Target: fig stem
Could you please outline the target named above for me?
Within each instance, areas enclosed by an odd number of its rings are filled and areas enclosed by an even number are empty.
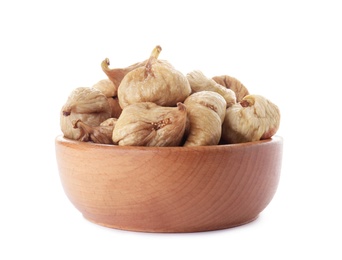
[[[186,111],[186,107],[182,102],[178,102],[177,105],[177,106],[180,112],[181,111]]]
[[[117,89],[126,73],[125,70],[120,68],[112,69],[109,68],[110,64],[110,62],[109,58],[105,58],[101,63],[101,67],[103,71],[107,76],[114,84]]]
[[[160,53],[162,49],[161,46],[157,45],[152,51],[150,58],[153,57],[156,59],[158,59]]]
[[[107,58],[105,58],[101,63],[101,67],[104,72],[111,70],[109,69],[110,61],[108,58]]]
[[[154,77],[154,74],[152,70],[152,64],[153,64],[155,60],[157,60],[162,49],[161,46],[157,45],[152,51],[150,57],[147,62],[145,66],[145,75],[144,73],[145,78],[149,76],[149,75]]]

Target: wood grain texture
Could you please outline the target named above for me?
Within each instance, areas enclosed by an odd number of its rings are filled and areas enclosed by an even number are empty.
[[[73,204],[83,215],[87,219],[100,225],[120,229],[150,232],[192,232],[222,229],[244,224],[255,219],[258,215],[271,201],[276,191],[280,175],[282,156],[282,138],[277,136],[271,139],[255,142],[233,145],[225,145],[198,147],[122,147],[110,145],[103,145],[73,141],[58,136],[55,141],[56,147],[56,155],[61,182],[67,196]]]

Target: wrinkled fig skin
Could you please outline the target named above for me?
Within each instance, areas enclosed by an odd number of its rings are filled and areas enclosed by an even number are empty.
[[[233,77],[227,75],[223,75],[221,76],[216,76],[212,78],[214,81],[223,86],[235,92],[237,102],[240,102],[245,96],[249,94],[249,92],[248,90],[240,81]]]
[[[94,88],[84,87],[79,87],[72,91],[62,109],[63,110],[63,114],[67,115],[71,113],[71,112],[83,114],[96,113],[104,112],[108,112],[110,108],[108,104],[107,97],[99,90]]]
[[[192,93],[194,93],[206,90],[207,91],[211,91],[215,92],[219,94],[226,100],[227,106],[228,107],[236,103],[236,96],[234,91],[226,88],[227,87],[222,86],[214,81],[215,80],[206,77],[201,71],[197,70],[196,70],[187,74],[187,78],[189,82],[191,87]]]
[[[123,108],[131,104],[141,102],[153,102],[160,106],[173,107],[179,102],[183,102],[191,93],[191,89],[188,81],[185,76],[174,68],[171,64],[166,61],[157,59],[161,50],[160,46],[157,46],[152,52],[150,59],[146,62],[145,66],[137,68],[126,74],[121,83],[118,90],[118,96],[121,108]]]
[[[116,123],[115,126],[112,137],[114,144],[125,146],[125,145],[132,146],[179,146],[182,140],[186,125],[187,115],[186,107],[182,103],[178,103],[176,107],[165,107],[159,106],[151,102],[144,102],[140,103],[135,103],[124,108],[120,117]]]
[[[88,142],[90,141],[95,143],[104,144],[113,144],[112,139],[112,134],[114,127],[114,125],[110,125],[104,126],[103,125],[97,126],[90,126],[84,123],[80,120],[77,120],[74,124],[74,128],[80,129],[81,133],[81,135],[79,139],[79,141]]]
[[[113,82],[111,80],[107,79],[102,79],[92,86],[92,88],[95,88],[99,90],[108,98],[112,97],[116,97],[117,95],[117,89]]]
[[[116,118],[108,118],[108,119],[104,121],[99,125],[102,126],[112,126],[114,130],[114,128],[118,119]]]
[[[107,100],[111,108],[111,117],[118,118],[120,115],[122,110],[119,104],[118,98],[117,95],[117,89],[114,84],[110,79],[104,79],[99,81],[95,84],[92,87],[101,91],[107,98]]]
[[[227,109],[224,122],[222,128],[222,143],[226,143],[229,144],[256,141],[272,137],[278,130],[280,122],[280,112],[277,106],[262,96],[258,95],[247,95],[238,103]]]
[[[184,146],[194,146],[217,145],[219,142],[221,137],[222,125],[224,119],[226,108],[226,102],[224,98],[219,94],[215,92],[209,91],[201,91],[191,95],[186,99],[184,103],[187,108],[189,121],[190,121],[190,127],[188,135]]]
[[[60,114],[60,126],[63,133],[65,137],[71,139],[75,140],[79,140],[82,134],[79,128],[75,128],[73,123],[79,120],[88,125],[93,126],[97,126],[101,124],[104,120],[108,119],[111,115],[111,109],[108,103],[107,98],[102,92],[98,90],[93,88],[84,87],[80,87],[73,90],[69,96],[66,102],[62,108]]]

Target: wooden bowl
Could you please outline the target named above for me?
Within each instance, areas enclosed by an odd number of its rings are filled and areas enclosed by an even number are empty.
[[[64,189],[67,196],[73,204],[83,215],[87,219],[100,225],[119,229],[150,232],[191,232],[215,230],[233,227],[247,223],[256,219],[258,215],[271,201],[276,191],[280,175],[281,167],[283,139],[277,136],[271,139],[241,144],[194,147],[141,147],[105,145],[74,141],[58,136],[56,140],[56,154],[60,177]]]

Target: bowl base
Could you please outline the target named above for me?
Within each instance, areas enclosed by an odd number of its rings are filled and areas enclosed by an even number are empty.
[[[215,231],[233,228],[236,227],[248,224],[258,219],[259,215],[256,216],[247,220],[235,223],[232,223],[218,227],[205,227],[201,228],[201,227],[189,229],[184,228],[180,229],[175,228],[165,229],[161,229],[150,227],[140,227],[126,226],[122,226],[111,223],[102,223],[95,220],[83,214],[82,214],[85,219],[93,224],[108,228],[120,230],[130,231],[135,232],[156,233],[189,233],[204,232]]]

